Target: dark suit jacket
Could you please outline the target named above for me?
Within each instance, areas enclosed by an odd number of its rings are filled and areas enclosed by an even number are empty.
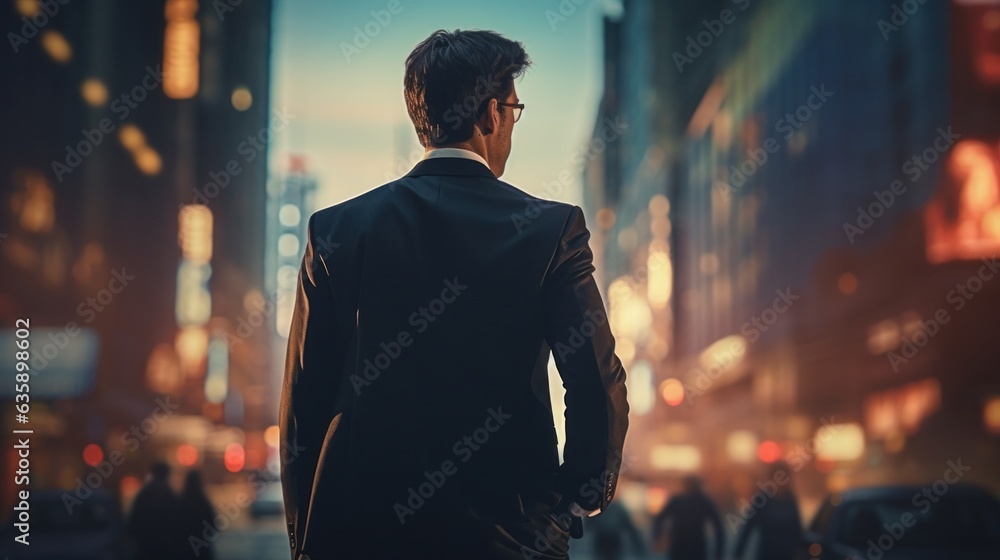
[[[574,500],[585,507],[604,508],[614,495],[628,421],[624,370],[616,355],[604,305],[593,277],[592,253],[582,211],[578,207],[533,197],[496,178],[484,164],[459,157],[422,160],[403,178],[311,215],[289,338],[280,409],[282,483],[293,558],[353,557],[339,552],[389,541],[429,547],[461,541],[482,558],[489,558],[483,543],[516,535],[504,528],[565,509]],[[566,389],[566,439],[563,465],[559,464],[546,367],[552,354]]]

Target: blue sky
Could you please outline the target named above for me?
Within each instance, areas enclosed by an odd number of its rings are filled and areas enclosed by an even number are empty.
[[[532,194],[575,203],[580,203],[580,169],[569,158],[589,140],[601,91],[601,16],[616,5],[605,0],[515,0],[500,2],[473,0],[399,0],[394,16],[386,10],[393,0],[324,1],[318,0],[278,0],[275,11],[272,87],[272,106],[295,115],[289,126],[274,138],[270,155],[272,173],[285,169],[289,154],[304,154],[320,185],[316,208],[328,206],[365,192],[407,172],[410,158],[420,151],[402,99],[403,62],[414,46],[436,29],[492,29],[523,43],[534,65],[517,84],[518,95],[527,106],[513,133],[513,148],[503,179]],[[542,185],[556,181],[562,170],[571,170],[572,182],[558,191]],[[356,27],[376,31],[368,44],[356,42]],[[347,57],[342,44],[365,45]],[[564,19],[552,20],[545,12],[557,14],[562,3]],[[382,24],[371,14],[382,11]]]

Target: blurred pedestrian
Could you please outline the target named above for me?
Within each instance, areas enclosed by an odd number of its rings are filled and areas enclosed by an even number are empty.
[[[182,558],[209,560],[214,560],[214,544],[218,534],[215,524],[216,511],[206,493],[201,473],[197,470],[191,470],[186,475],[179,502],[179,520],[184,541]]]
[[[750,537],[755,530],[759,532],[757,552],[753,558],[771,560],[789,560],[793,558],[803,539],[803,533],[798,503],[792,488],[791,469],[787,463],[779,461],[769,469],[767,480],[761,491],[767,492],[768,498],[760,508],[751,512],[744,512],[743,517],[746,521],[735,547],[735,558],[742,558]]]
[[[671,499],[653,521],[653,541],[658,541],[662,535],[666,524],[670,521],[669,544],[669,560],[706,560],[708,556],[706,526],[711,525],[716,544],[713,550],[715,559],[721,559],[724,548],[724,538],[721,519],[717,508],[709,496],[703,492],[701,479],[693,474],[684,479],[684,491]]]
[[[620,502],[612,502],[601,514],[595,517],[585,519],[584,527],[591,538],[594,556],[598,560],[618,560],[625,558],[624,553],[626,549],[626,536],[630,542],[632,557],[641,557],[646,555],[646,546],[639,532],[636,528],[627,509]]]
[[[135,542],[136,558],[143,560],[176,560],[181,549],[177,544],[179,540],[178,512],[179,508],[178,498],[169,483],[170,466],[163,462],[156,462],[151,467],[150,473],[145,484],[137,494],[132,505],[126,530]]]

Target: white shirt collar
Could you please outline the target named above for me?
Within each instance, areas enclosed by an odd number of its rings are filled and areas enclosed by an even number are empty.
[[[489,165],[483,157],[472,151],[460,148],[437,148],[426,152],[425,153],[422,159],[423,160],[434,158],[451,157],[469,159],[475,160],[480,162],[489,169]]]

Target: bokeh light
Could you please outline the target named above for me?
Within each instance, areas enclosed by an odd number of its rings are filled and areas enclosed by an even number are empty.
[[[100,445],[93,443],[86,445],[83,451],[83,459],[84,463],[92,467],[95,467],[103,461],[104,457],[104,452]]]

